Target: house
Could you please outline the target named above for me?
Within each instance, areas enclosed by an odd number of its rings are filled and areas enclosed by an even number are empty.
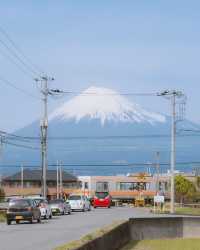
[[[22,196],[31,195],[40,195],[41,193],[41,189],[42,171],[37,169],[28,169],[28,168],[23,170],[23,172],[18,172],[9,176],[2,178],[2,183],[1,183],[5,193],[6,197],[24,195]],[[75,188],[75,190],[79,188],[80,183],[77,178],[77,177],[65,171],[62,171],[62,182],[58,181],[59,182],[58,189],[59,193],[66,194],[66,195],[71,193]],[[57,193],[57,171],[55,170],[47,170],[47,195],[49,198],[56,197]]]

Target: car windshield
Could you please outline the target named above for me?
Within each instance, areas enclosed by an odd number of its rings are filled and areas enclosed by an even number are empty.
[[[22,200],[18,199],[20,200],[11,200],[9,203],[10,208],[11,206],[15,206],[26,207],[31,205],[31,204],[29,200]]]
[[[95,195],[97,198],[102,199],[103,199],[109,195],[109,193],[107,192],[96,192]]]
[[[37,205],[41,203],[45,203],[45,200],[43,199],[34,199]]]
[[[67,199],[70,200],[81,200],[81,196],[79,195],[74,195],[72,196],[71,196]]]
[[[51,200],[50,199],[49,204],[56,204],[63,203],[63,201],[61,200]]]

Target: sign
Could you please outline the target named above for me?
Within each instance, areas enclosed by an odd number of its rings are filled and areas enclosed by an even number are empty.
[[[159,195],[155,195],[157,196],[154,196],[154,203],[164,203],[164,196]]]

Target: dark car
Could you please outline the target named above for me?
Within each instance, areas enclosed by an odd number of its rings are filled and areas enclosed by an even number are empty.
[[[111,204],[111,197],[108,192],[95,192],[95,195],[93,199],[93,206],[94,208],[99,207],[105,207],[110,208]]]
[[[40,210],[35,201],[31,199],[19,198],[21,199],[16,199],[10,200],[8,208],[6,215],[7,219],[7,224],[10,225],[12,221],[16,221],[16,223],[19,223],[21,221],[28,221],[32,224],[35,219],[39,224],[41,221],[41,215]]]

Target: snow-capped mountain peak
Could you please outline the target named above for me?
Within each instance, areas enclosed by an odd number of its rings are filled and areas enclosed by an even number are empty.
[[[49,118],[51,122],[51,120],[74,120],[78,122],[82,119],[97,119],[101,121],[102,126],[107,122],[113,121],[116,122],[143,123],[146,122],[152,124],[156,122],[164,123],[166,119],[163,115],[156,113],[147,111],[141,107],[137,104],[130,101],[124,96],[111,89],[93,86],[82,92],[80,95],[79,95],[66,102],[52,113]]]

